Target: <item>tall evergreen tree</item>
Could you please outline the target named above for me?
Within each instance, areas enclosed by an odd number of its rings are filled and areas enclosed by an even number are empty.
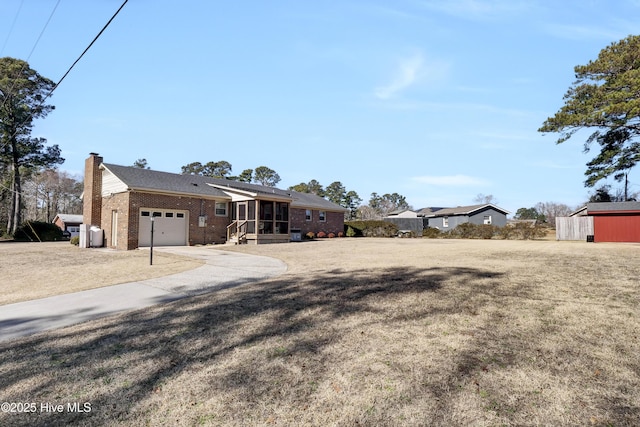
[[[1,169],[9,174],[8,178],[10,195],[10,202],[7,217],[7,232],[13,235],[22,221],[22,175],[27,174],[39,167],[50,167],[64,162],[58,145],[46,146],[46,139],[30,137],[34,120],[45,117],[54,109],[53,105],[45,104],[46,98],[55,86],[54,82],[42,76],[32,69],[27,62],[9,57],[0,58],[0,159]]]
[[[576,80],[564,96],[565,103],[556,114],[545,121],[539,131],[560,133],[557,144],[565,142],[580,130],[589,129],[594,130],[584,143],[584,151],[588,153],[594,141],[600,145],[600,153],[587,164],[585,186],[592,187],[601,180],[613,175],[616,180],[621,181],[627,178],[628,171],[640,161],[640,144],[637,140],[640,135],[640,36],[630,36],[620,41],[613,43],[600,52],[597,59],[585,65],[575,67]]]

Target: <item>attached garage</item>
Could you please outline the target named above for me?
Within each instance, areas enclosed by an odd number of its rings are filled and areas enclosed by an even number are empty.
[[[154,232],[153,236],[154,242],[154,246],[183,246],[188,244],[188,211],[182,210],[155,209],[149,208],[141,208],[139,216],[139,232],[138,241],[140,247],[149,247],[151,240],[151,226],[153,217],[153,228]]]
[[[640,202],[617,202],[615,203],[590,203],[586,206],[588,215],[593,217],[594,227],[594,242],[640,242]]]

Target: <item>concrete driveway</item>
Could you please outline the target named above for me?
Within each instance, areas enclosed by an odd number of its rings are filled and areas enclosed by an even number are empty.
[[[153,250],[173,253],[203,260],[205,265],[192,270],[163,277],[111,286],[35,300],[0,306],[0,341],[4,341],[99,318],[130,310],[138,309],[191,296],[262,280],[284,273],[287,269],[286,263],[272,258],[223,251],[209,247],[161,247]]]

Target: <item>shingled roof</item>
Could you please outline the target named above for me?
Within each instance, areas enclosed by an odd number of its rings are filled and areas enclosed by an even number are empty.
[[[597,212],[640,212],[640,202],[632,201],[626,202],[610,202],[588,203],[586,207],[589,214]]]
[[[271,187],[219,178],[215,178],[197,175],[186,175],[112,164],[102,163],[103,167],[109,171],[124,183],[132,190],[143,191],[156,191],[187,195],[213,197],[224,199],[231,199],[225,191],[237,190],[254,194],[258,197],[262,195],[290,201],[292,207],[320,209],[334,211],[346,211],[348,210],[314,194],[303,193]]]
[[[129,189],[139,191],[160,191],[181,194],[198,196],[217,197],[224,199],[229,199],[230,197],[220,189],[207,185],[209,181],[202,176],[192,175],[184,175],[126,166],[102,163],[102,166],[108,170],[125,184]]]
[[[509,214],[509,212],[492,204],[477,204],[479,205],[461,206],[453,208],[445,208],[439,209],[435,211],[429,212],[425,212],[423,216],[428,217],[455,216],[453,215],[469,215],[477,211],[490,207],[506,214]]]
[[[349,210],[328,200],[318,196],[314,194],[306,193],[302,193],[293,191],[289,191],[293,200],[291,204],[292,207],[301,208],[313,208],[323,210],[336,211],[340,211],[345,212]]]

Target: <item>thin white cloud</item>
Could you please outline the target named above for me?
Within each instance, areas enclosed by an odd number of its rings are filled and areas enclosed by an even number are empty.
[[[400,60],[394,75],[389,83],[375,88],[374,95],[378,98],[384,100],[393,98],[401,92],[413,86],[420,84],[434,83],[443,80],[449,74],[450,64],[445,61],[435,59],[426,61],[422,53],[419,52]]]
[[[485,186],[490,184],[489,182],[481,178],[459,174],[457,175],[429,176],[419,176],[411,178],[414,181],[423,184],[438,186]]]
[[[537,134],[531,135],[531,133],[526,133],[490,132],[481,132],[483,131],[474,133],[474,134],[480,137],[489,139],[494,140],[519,141],[536,141],[539,139]],[[499,146],[502,148],[503,146]]]
[[[425,0],[420,2],[421,6],[432,10],[436,10],[449,15],[455,16],[459,18],[474,20],[488,20],[499,19],[506,16],[510,16],[522,14],[531,9],[531,2],[512,0]]]
[[[566,163],[562,164],[554,161],[550,161],[546,160],[548,161],[543,161],[534,163],[533,166],[541,168],[550,169],[561,169],[559,170],[568,169],[574,169],[578,168],[583,167],[583,165],[573,164],[568,164]]]
[[[513,117],[532,117],[534,113],[527,110],[503,108],[488,104],[461,103],[455,102],[427,102],[412,100],[398,99],[394,99],[393,102],[387,102],[383,104],[373,104],[376,106],[381,106],[385,108],[399,110],[420,110],[441,112],[445,110],[449,111],[466,112],[490,113]],[[535,116],[540,115],[536,113]]]
[[[546,31],[553,36],[565,39],[574,40],[583,40],[587,39],[596,40],[617,40],[626,36],[626,34],[618,30],[612,30],[590,26],[571,25],[559,24],[551,24],[546,26]]]
[[[424,60],[422,54],[417,54],[402,60],[394,77],[390,83],[384,86],[381,86],[375,89],[375,96],[381,99],[387,99],[391,98],[399,92],[409,87],[415,83],[424,64]]]

